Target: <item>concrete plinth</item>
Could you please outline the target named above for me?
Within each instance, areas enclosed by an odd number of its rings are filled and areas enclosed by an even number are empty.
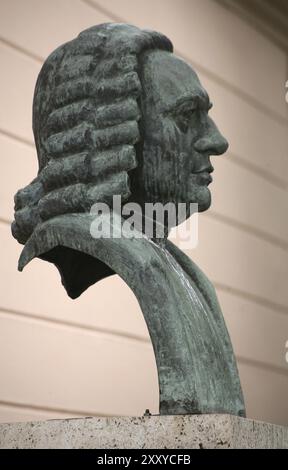
[[[5,449],[9,448],[74,449],[84,448],[89,449],[124,449],[141,448],[150,449],[163,448],[174,449],[219,448],[288,448],[288,427],[279,426],[228,415],[180,415],[176,416],[158,416],[106,418],[85,418],[61,420],[52,420],[40,422],[0,424],[0,448]]]

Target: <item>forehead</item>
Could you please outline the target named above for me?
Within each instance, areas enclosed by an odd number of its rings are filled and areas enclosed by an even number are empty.
[[[144,93],[151,103],[161,110],[170,109],[181,100],[199,98],[203,101],[209,103],[209,98],[207,93],[201,84],[197,75],[190,65],[181,59],[171,53],[164,51],[156,50],[148,53],[144,59],[143,78]]]

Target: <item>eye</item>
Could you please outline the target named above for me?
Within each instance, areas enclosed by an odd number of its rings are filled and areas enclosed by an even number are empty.
[[[188,108],[190,109],[185,109],[179,110],[175,116],[175,121],[180,130],[185,133],[188,131],[190,125],[192,120],[196,113],[197,109],[195,108]]]

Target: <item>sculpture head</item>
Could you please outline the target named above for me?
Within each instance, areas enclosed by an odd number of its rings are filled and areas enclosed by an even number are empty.
[[[228,144],[208,115],[211,105],[207,94],[194,71],[187,63],[173,55],[173,47],[168,38],[156,32],[141,30],[131,25],[107,23],[85,30],[75,39],[55,50],[44,63],[36,84],[33,107],[33,127],[40,171],[31,184],[17,193],[15,197],[15,221],[12,226],[13,236],[24,245],[36,228],[45,221],[69,213],[89,212],[95,202],[111,202],[113,195],[121,195],[122,202],[133,201],[142,205],[146,202],[198,203],[200,212],[209,208],[211,199],[208,187],[213,169],[210,160],[210,155],[218,155],[226,151]]]
[[[208,186],[212,179],[210,174],[213,170],[210,160],[211,155],[220,155],[228,149],[228,143],[218,130],[208,113],[212,105],[206,92],[193,69],[181,59],[166,51],[155,50],[145,53],[142,58],[140,71],[142,87],[141,103],[142,117],[140,124],[142,132],[143,146],[138,159],[138,165],[134,172],[138,196],[141,201],[157,202],[192,203],[197,203],[199,212],[209,208],[211,201],[211,196]]]

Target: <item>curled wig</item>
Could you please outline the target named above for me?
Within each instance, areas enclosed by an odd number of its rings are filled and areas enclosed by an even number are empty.
[[[140,139],[138,122],[141,117],[139,106],[139,98],[141,94],[141,82],[138,73],[138,60],[141,53],[150,49],[163,49],[172,52],[172,44],[166,37],[159,33],[141,30],[131,25],[108,23],[93,27],[80,33],[78,37],[55,50],[46,60],[40,72],[35,89],[33,108],[33,128],[38,157],[39,169],[38,176],[26,187],[15,194],[15,221],[12,226],[13,235],[21,243],[25,243],[37,225],[46,220],[60,214],[89,211],[92,204],[102,198],[109,201],[112,195],[117,193],[127,197],[130,191],[127,172],[137,166],[135,145]],[[103,183],[108,191],[104,191]]]
[[[12,225],[13,236],[24,245],[44,222],[61,215],[88,212],[95,202],[110,202],[114,194],[121,194],[122,200],[129,199],[130,189],[128,172],[137,166],[136,144],[142,141],[138,123],[141,118],[140,100],[141,96],[141,78],[139,74],[139,59],[142,53],[151,50],[159,49],[173,52],[173,46],[168,38],[159,33],[125,24],[105,23],[90,28],[80,33],[78,37],[55,50],[46,60],[40,72],[35,89],[33,105],[33,129],[39,164],[38,175],[30,184],[15,194],[15,220]],[[80,254],[69,253],[59,249],[40,257],[54,263],[60,271],[64,285],[71,296],[77,296],[85,288],[71,287],[67,281],[68,272],[72,262],[90,264]],[[110,268],[103,268],[103,274],[100,278],[112,273],[105,272]]]

